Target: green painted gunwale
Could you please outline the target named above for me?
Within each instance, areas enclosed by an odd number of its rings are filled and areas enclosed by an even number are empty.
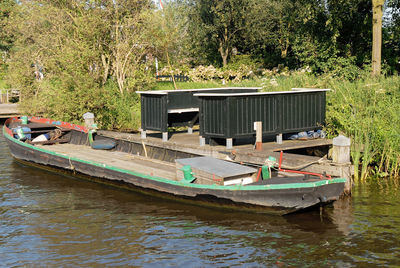
[[[3,127],[3,135],[8,139],[13,142],[25,147],[59,157],[99,167],[104,168],[122,173],[128,174],[159,182],[165,183],[182,187],[187,187],[203,189],[222,190],[239,190],[243,191],[266,190],[294,189],[297,188],[312,188],[321,186],[329,184],[340,183],[345,183],[347,179],[341,178],[336,178],[314,182],[297,183],[283,184],[261,185],[235,185],[231,186],[213,185],[209,185],[193,184],[182,181],[175,181],[160,177],[155,176],[151,176],[137,172],[129,170],[118,168],[114,166],[104,164],[92,161],[89,161],[73,157],[71,157],[45,149],[36,147],[32,145],[28,144],[16,139],[10,135],[6,131],[6,124]]]

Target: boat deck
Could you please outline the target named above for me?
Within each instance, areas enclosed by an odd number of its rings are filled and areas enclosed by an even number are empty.
[[[343,169],[347,168],[351,172],[355,169],[350,165],[345,167],[341,164],[337,165],[330,160],[321,158],[328,152],[318,149],[324,147],[328,147],[332,145],[332,140],[319,138],[318,139],[298,140],[283,140],[283,144],[279,144],[274,140],[265,139],[261,151],[256,151],[253,144],[243,141],[243,144],[236,144],[233,149],[226,149],[226,145],[208,144],[199,147],[199,131],[195,129],[191,135],[185,132],[170,133],[169,141],[163,142],[161,138],[161,134],[157,132],[149,132],[146,139],[141,139],[140,133],[127,133],[102,130],[98,130],[99,135],[115,139],[123,140],[139,144],[143,144],[157,148],[187,153],[199,156],[209,156],[225,160],[230,158],[237,163],[247,163],[258,166],[263,164],[270,155],[279,160],[280,155],[280,151],[284,151],[282,167],[288,169],[299,169],[310,172],[319,173],[326,173],[332,176],[339,177],[343,177]],[[315,155],[306,155],[303,153],[296,153],[291,150],[309,150]],[[234,154],[234,158],[230,157]]]
[[[113,166],[113,167],[140,173],[145,175],[154,176],[165,178],[172,180],[177,180],[176,169],[176,165],[172,163],[131,154],[118,151],[96,150],[86,145],[79,145],[64,143],[65,144],[41,145],[36,145],[36,147],[45,149],[71,158],[75,158],[96,163],[102,165]],[[279,177],[254,183],[251,184],[256,185],[293,183],[316,181],[315,179],[297,175],[293,177],[283,177],[280,173]],[[253,168],[243,167],[244,168],[253,171]],[[226,164],[231,165],[228,161]],[[190,159],[182,159],[186,161]]]
[[[147,175],[161,177],[173,180],[176,180],[176,169],[175,164],[153,159],[149,159],[144,157],[118,151],[96,150],[88,146],[84,145],[66,144],[56,144],[48,146],[44,145],[37,145],[37,147],[43,148],[73,158],[78,158],[84,160],[128,170]]]

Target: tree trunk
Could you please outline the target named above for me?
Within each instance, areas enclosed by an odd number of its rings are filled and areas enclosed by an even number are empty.
[[[227,50],[225,50],[222,48],[220,48],[220,52],[224,68],[227,64],[227,60],[228,56]]]
[[[101,57],[104,70],[103,75],[102,81],[102,85],[104,85],[107,81],[109,72],[110,64],[109,56],[107,54],[107,56],[103,54],[102,53]]]
[[[289,34],[291,26],[291,25],[292,24],[288,23],[287,27],[284,27],[284,23],[282,19],[280,21],[281,28],[280,29],[280,37],[278,41],[280,45],[281,53],[281,57],[282,59],[286,59],[289,46]]]
[[[220,39],[219,44],[219,50],[222,60],[224,68],[226,66],[228,62],[229,50],[229,46],[228,42],[229,42],[228,32],[228,28],[226,27],[225,26],[224,33],[222,39]]]
[[[285,40],[279,40],[279,42],[281,46],[281,58],[284,59],[288,56],[287,55],[289,44],[289,38],[287,37],[286,36]]]
[[[373,30],[372,53],[372,75],[375,76],[379,76],[381,72],[381,60],[382,38],[382,24],[383,10],[384,0],[374,0],[372,1],[373,9]]]

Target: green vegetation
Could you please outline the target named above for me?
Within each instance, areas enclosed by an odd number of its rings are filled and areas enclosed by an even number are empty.
[[[22,96],[20,107],[23,112],[73,122],[80,122],[82,114],[88,111],[95,113],[100,127],[108,129],[136,130],[140,123],[140,104],[137,90],[216,87],[227,86],[260,86],[267,91],[286,90],[295,87],[331,88],[328,98],[326,131],[332,136],[342,133],[353,138],[352,158],[356,166],[361,168],[356,177],[363,181],[370,173],[379,177],[398,176],[400,171],[399,96],[400,80],[397,75],[400,70],[400,0],[386,0],[382,14],[383,1],[359,0],[338,1],[334,0],[212,0],[163,1],[164,9],[159,9],[152,0],[2,0],[0,6],[0,88],[16,88],[21,90]],[[183,74],[190,78],[191,82],[156,82],[155,72],[165,75]],[[382,71],[380,66],[379,31],[382,30]],[[373,79],[370,74],[371,70],[377,75]],[[160,67],[156,71],[156,59]],[[373,48],[375,57],[371,58]]]
[[[3,80],[0,80],[0,89],[2,89],[7,88],[8,84]]]
[[[381,177],[398,177],[400,170],[400,81],[400,77],[396,76],[385,78],[375,79],[367,75],[354,81],[334,78],[330,75],[318,76],[298,72],[290,74],[277,74],[273,76],[244,80],[240,83],[230,85],[239,86],[262,86],[264,91],[286,91],[294,87],[317,88],[331,88],[327,95],[327,114],[325,130],[331,138],[341,134],[352,138],[352,158],[356,169],[355,174],[357,181],[365,181],[368,176]],[[194,88],[221,87],[221,81],[216,80],[200,83],[178,83],[179,88]],[[173,89],[172,83],[158,83],[154,89]]]
[[[367,75],[355,81],[341,80],[328,75],[318,76],[299,74],[293,74],[289,76],[279,76],[272,78],[264,79],[264,87],[268,90],[287,90],[293,87],[331,88],[331,90],[327,95],[327,115],[325,128],[330,138],[342,134],[352,138],[352,159],[356,169],[355,174],[356,178],[364,182],[369,174],[378,177],[385,177],[389,176],[398,177],[400,170],[400,132],[399,128],[400,122],[400,77],[396,76],[385,78],[375,79]]]
[[[378,79],[376,80],[368,78],[353,82],[335,82],[330,84],[331,88],[336,90],[330,96],[328,106],[327,117],[328,128],[333,133],[340,131],[352,138],[353,143],[352,150],[352,158],[356,167],[360,167],[360,172],[356,174],[356,179],[359,175],[361,180],[365,180],[371,173],[379,177],[394,176],[398,176],[400,171],[400,133],[399,129],[400,121],[400,80],[397,76],[384,79]]]

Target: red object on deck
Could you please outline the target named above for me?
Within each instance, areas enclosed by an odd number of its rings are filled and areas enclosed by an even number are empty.
[[[256,182],[258,182],[261,174],[262,169],[260,167],[258,173],[256,180]]]
[[[278,171],[286,172],[290,173],[294,173],[308,175],[312,175],[320,177],[322,179],[326,178],[328,179],[332,179],[331,175],[325,175],[317,173],[301,171],[294,170],[282,169],[281,167],[283,155],[283,151],[281,151],[280,154],[279,164]]]
[[[262,142],[256,142],[256,149],[257,151],[261,151],[262,149]]]

